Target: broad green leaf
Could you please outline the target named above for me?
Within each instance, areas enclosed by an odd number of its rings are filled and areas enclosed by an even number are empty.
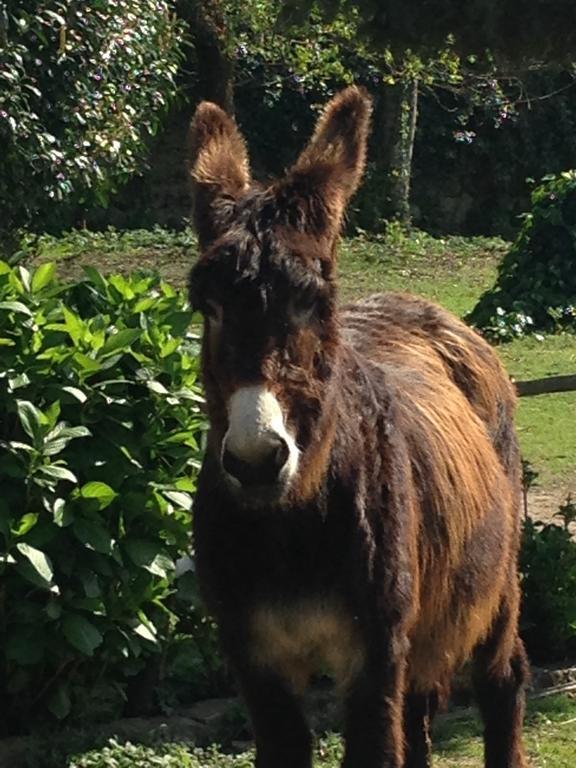
[[[17,550],[26,558],[34,570],[45,583],[51,584],[53,577],[53,568],[49,557],[42,551],[25,543],[20,543],[16,545]]]
[[[196,490],[196,486],[194,481],[189,477],[183,477],[178,479],[175,483],[176,488],[182,491],[192,493]]]
[[[179,339],[171,339],[162,345],[160,354],[161,358],[167,357],[175,352],[179,347],[181,343]]]
[[[90,432],[87,428],[82,426],[74,427],[67,427],[65,423],[61,422],[46,436],[43,451],[44,455],[55,455],[62,451],[71,440],[83,437],[90,436]]]
[[[66,19],[60,14],[52,10],[44,8],[43,11],[44,15],[57,22],[60,26],[65,27],[66,25]]]
[[[76,476],[68,469],[64,467],[55,465],[46,465],[38,468],[38,472],[52,480],[56,481],[59,480],[64,480],[75,483],[78,483]]]
[[[29,444],[18,441],[10,441],[9,446],[16,451],[20,451],[28,453],[35,453],[36,451],[34,447]]]
[[[102,554],[111,555],[114,541],[105,527],[95,520],[89,520],[78,516],[74,521],[73,525],[73,529],[77,537],[86,547]]]
[[[37,513],[27,513],[21,518],[20,518],[18,526],[16,529],[12,529],[13,534],[18,537],[23,536],[31,530],[36,524],[38,520],[39,516]]]
[[[40,291],[53,281],[56,275],[56,265],[53,263],[45,263],[36,269],[33,275],[31,283],[31,289],[32,293],[36,293]]]
[[[30,381],[29,376],[25,373],[21,373],[14,376],[8,376],[8,386],[10,391],[12,392],[19,388],[29,385]]]
[[[123,329],[111,336],[109,336],[106,342],[99,352],[99,357],[103,358],[121,351],[127,350],[134,341],[138,339],[142,335],[142,331],[139,329]]]
[[[61,410],[61,406],[60,401],[56,400],[45,409],[44,413],[46,417],[48,425],[53,428],[56,426]]]
[[[43,431],[42,427],[46,424],[46,418],[38,408],[28,401],[23,401],[19,400],[16,404],[20,421],[24,430],[33,440],[36,447],[40,446],[42,442]]]
[[[28,269],[21,264],[18,269],[22,283],[26,291],[30,293],[31,287],[31,282],[30,273]]]
[[[195,575],[192,571],[185,571],[177,580],[177,597],[185,602],[194,604],[198,602],[198,592],[197,579]]]
[[[60,618],[62,614],[62,601],[55,599],[50,599],[47,604],[45,610],[47,616],[52,620],[56,620]]]
[[[169,556],[161,550],[159,544],[153,541],[139,540],[130,540],[126,542],[126,549],[131,560],[137,565],[144,568],[151,573],[165,579],[169,574],[174,571],[175,567],[174,563]]]
[[[16,301],[2,301],[0,304],[0,309],[7,309],[7,310],[19,313],[24,314],[31,317],[33,314],[31,310],[27,306],[20,302]]]
[[[99,361],[92,358],[85,354],[80,352],[76,352],[73,356],[73,359],[84,372],[88,373],[92,373],[100,371],[102,369],[102,365]]]
[[[57,426],[59,430],[58,436],[67,440],[90,436],[91,434],[90,430],[86,427],[81,425],[73,427],[68,426],[63,422]],[[53,434],[49,433],[48,438]]]
[[[155,644],[157,643],[157,637],[155,633],[144,623],[140,623],[133,628],[133,632],[144,639],[149,641]]]
[[[66,307],[64,307],[63,312],[67,331],[76,346],[82,340],[87,329],[83,320],[76,314]]]
[[[84,266],[83,269],[89,280],[96,286],[105,294],[107,289],[107,284],[106,280],[96,268],[92,266]]]
[[[102,595],[98,577],[93,571],[83,571],[80,576],[84,589],[87,598],[97,598]]]
[[[133,309],[134,313],[144,312],[150,309],[157,301],[157,299],[153,297],[146,297],[139,300],[135,305]]]
[[[165,395],[169,392],[164,385],[157,381],[148,381],[147,386],[150,391],[158,394]]]
[[[144,568],[153,574],[165,579],[175,570],[175,565],[171,558],[167,555],[163,553],[158,553],[150,563],[144,566]]]
[[[103,636],[99,630],[90,622],[85,618],[78,614],[70,614],[64,617],[62,628],[64,635],[71,645],[85,655],[92,656],[95,649],[103,642]]]
[[[54,523],[59,527],[65,527],[71,524],[73,520],[73,516],[70,505],[66,505],[64,498],[56,498],[53,504],[52,510],[54,518]]]
[[[133,299],[135,295],[127,279],[122,275],[116,274],[109,277],[108,280],[109,284],[124,298],[129,300]]]
[[[98,507],[100,510],[105,508],[111,504],[118,495],[110,486],[103,482],[96,481],[92,481],[85,484],[80,490],[80,494],[83,498],[96,500],[98,503]]]
[[[71,710],[71,703],[67,684],[60,684],[48,699],[47,706],[50,712],[59,720],[65,719],[69,714]]]
[[[188,511],[192,510],[192,497],[186,493],[179,491],[164,491],[164,495],[178,507],[182,508]]]
[[[71,395],[82,404],[86,402],[88,398],[83,391],[75,387],[71,386],[62,386],[62,391],[66,392]]]
[[[180,444],[188,446],[194,450],[198,450],[198,444],[194,432],[188,430],[176,432],[170,435],[162,441],[165,444]]]
[[[71,608],[89,612],[94,616],[106,616],[106,608],[101,599],[93,597],[79,597],[71,600],[69,604]]]

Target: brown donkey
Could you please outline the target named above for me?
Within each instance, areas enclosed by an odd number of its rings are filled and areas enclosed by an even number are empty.
[[[370,109],[370,98],[359,88],[347,88],[329,103],[306,150],[282,180],[261,188],[251,181],[245,144],[234,122],[211,102],[199,105],[191,129],[191,174],[201,255],[189,278],[191,301],[205,316],[202,362],[211,432],[196,496],[194,526],[197,572],[205,602],[218,622],[222,647],[238,679],[254,725],[258,768],[310,768],[311,738],[298,699],[314,671],[331,671],[345,699],[345,768],[419,768],[430,764],[428,725],[439,695],[461,664],[472,659],[478,701],[485,726],[485,761],[488,768],[521,768],[526,765],[521,736],[527,663],[518,632],[519,461],[514,426],[515,394],[494,353],[480,337],[438,306],[407,295],[384,294],[338,309],[336,301],[336,243],[347,203],[363,174]]]

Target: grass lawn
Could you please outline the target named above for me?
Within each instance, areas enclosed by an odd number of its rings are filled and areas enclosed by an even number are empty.
[[[238,754],[230,754],[215,747],[203,751],[185,744],[154,744],[153,740],[150,746],[111,742],[95,750],[76,751],[72,757],[63,750],[50,753],[50,749],[32,751],[28,768],[176,768],[253,768],[253,754],[252,750]],[[576,763],[576,698],[570,698],[565,694],[529,702],[525,731],[525,740],[531,768],[573,768]],[[482,754],[481,723],[475,715],[467,712],[461,715],[442,718],[435,724],[433,738],[434,764],[435,768],[479,768],[483,765]],[[317,768],[337,768],[342,755],[342,741],[336,734],[323,737],[317,743],[314,763]]]
[[[409,237],[394,231],[390,237],[370,239],[361,237],[344,240],[340,249],[340,284],[343,299],[350,299],[385,290],[399,290],[420,294],[438,302],[461,316],[470,311],[483,291],[493,283],[498,263],[509,245],[498,238],[476,238],[448,237],[438,240],[418,231]],[[195,240],[189,232],[175,234],[157,229],[149,231],[118,232],[113,230],[104,233],[74,232],[64,238],[43,237],[27,247],[24,262],[32,264],[52,260],[62,263],[62,271],[73,277],[82,274],[82,264],[92,264],[106,272],[136,269],[156,269],[166,279],[176,285],[185,286],[187,275],[195,254]],[[521,399],[518,421],[522,452],[540,474],[539,482],[542,487],[561,495],[571,491],[576,494],[576,392]],[[537,341],[534,337],[500,345],[499,351],[511,375],[519,380],[576,372],[576,335],[564,335]]]

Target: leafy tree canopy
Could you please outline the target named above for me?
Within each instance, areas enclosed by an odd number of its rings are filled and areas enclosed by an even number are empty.
[[[114,187],[142,167],[146,136],[156,130],[167,101],[174,93],[179,59],[180,26],[173,17],[169,3],[162,0],[90,0],[84,3],[73,0],[11,0],[0,3],[0,204],[3,212],[0,231],[9,231],[35,221],[53,222],[54,203],[88,204],[98,201],[104,204]]]
[[[424,4],[419,0],[321,0],[319,7],[324,15],[329,18],[344,9],[357,8],[362,19],[362,30],[376,47],[390,47],[397,51],[409,49],[428,57],[435,51],[443,48],[448,40],[452,41],[457,51],[467,54],[480,54],[489,49],[502,59],[515,61],[528,60],[569,61],[576,50],[576,4],[571,0],[475,0],[463,3],[458,0],[428,0]],[[315,4],[314,0],[287,0],[282,18],[284,23],[301,23],[308,18]]]

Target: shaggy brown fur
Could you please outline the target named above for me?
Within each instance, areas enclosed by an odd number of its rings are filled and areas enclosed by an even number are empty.
[[[519,461],[514,426],[515,394],[491,347],[455,317],[427,301],[406,295],[386,294],[336,309],[335,246],[346,204],[358,186],[364,165],[371,102],[362,90],[349,87],[329,104],[307,149],[283,180],[262,189],[250,182],[245,145],[232,121],[214,105],[200,104],[191,129],[191,171],[202,254],[190,277],[191,301],[206,315],[202,360],[211,432],[195,504],[195,540],[198,574],[205,601],[219,623],[222,645],[237,675],[254,723],[258,768],[310,768],[312,742],[297,699],[314,673],[329,668],[338,682],[346,707],[344,768],[424,768],[430,761],[428,726],[441,693],[464,662],[472,658],[480,708],[485,724],[486,767],[525,768],[521,737],[526,661],[518,630]],[[223,443],[228,427],[230,399],[239,388],[260,385],[275,395],[300,452],[296,477],[282,486],[232,487],[223,466]],[[265,469],[257,465],[243,470],[246,483]]]

